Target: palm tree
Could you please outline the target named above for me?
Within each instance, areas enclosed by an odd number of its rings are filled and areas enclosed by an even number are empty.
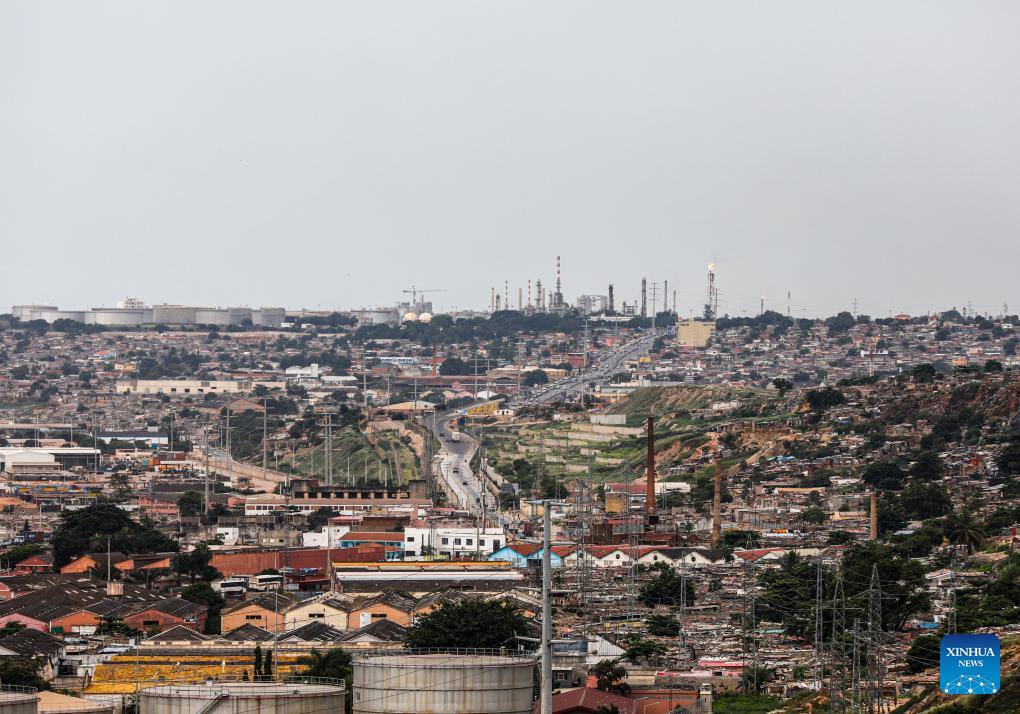
[[[972,554],[983,542],[986,536],[980,525],[975,521],[971,512],[969,509],[964,509],[956,520],[950,533],[950,537],[953,543],[965,546],[968,554]]]
[[[782,559],[781,564],[782,569],[787,572],[792,572],[799,563],[801,559],[798,553],[794,550],[790,550],[785,553]]]
[[[628,670],[620,664],[619,659],[601,661],[591,669],[590,673],[596,677],[597,688],[601,691],[625,695],[631,690],[630,685],[624,681],[629,675]]]
[[[306,655],[299,658],[296,662],[306,668],[300,672],[301,676],[343,680],[349,683],[352,675],[352,660],[350,655],[342,649],[336,648],[324,653],[314,649]]]

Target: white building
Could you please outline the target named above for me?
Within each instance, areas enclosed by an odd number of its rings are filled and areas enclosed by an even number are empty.
[[[321,531],[313,531],[302,533],[302,545],[306,548],[318,548],[337,547],[340,541],[351,529],[349,525],[330,525],[322,527]]]
[[[157,380],[117,380],[116,391],[120,394],[182,394],[193,393],[197,394],[212,393],[243,393],[252,391],[252,382],[248,380],[183,380],[159,379]]]
[[[487,555],[506,545],[506,538],[502,528],[445,527],[427,528],[407,527],[404,532],[404,558],[418,557],[428,554],[456,557],[479,554]]]

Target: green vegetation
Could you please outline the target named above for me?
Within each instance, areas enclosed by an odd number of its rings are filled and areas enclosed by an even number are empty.
[[[714,699],[712,708],[714,714],[766,714],[780,708],[783,701],[774,697],[759,695],[724,695]]]
[[[516,606],[504,601],[488,601],[477,598],[470,598],[456,603],[444,602],[437,609],[417,618],[405,634],[404,645],[410,648],[490,648],[513,647],[518,644],[531,645],[517,640],[517,636],[529,631],[528,622]]]

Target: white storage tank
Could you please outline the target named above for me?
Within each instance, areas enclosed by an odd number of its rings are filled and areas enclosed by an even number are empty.
[[[355,660],[352,689],[354,714],[531,714],[533,705],[534,660],[528,657],[473,654],[413,654],[370,656]]]
[[[206,325],[225,326],[229,324],[229,310],[222,308],[196,308],[195,315],[195,323],[199,325]]]
[[[115,708],[119,707],[122,697],[118,695],[114,698],[109,698],[105,700],[92,700],[69,696],[50,691],[40,691],[38,695],[38,714],[114,714]]]
[[[152,321],[157,324],[172,325],[188,325],[195,324],[196,311],[195,307],[181,305],[161,304],[159,305],[154,305],[152,309]]]
[[[3,685],[0,688],[0,714],[37,714],[38,708],[38,693],[36,689],[30,687]]]
[[[341,683],[298,683],[278,682],[256,683],[212,681],[205,684],[184,684],[159,686],[143,689],[140,693],[140,714],[344,714],[345,691]]]
[[[147,310],[143,309],[129,308],[122,309],[116,308],[93,308],[91,312],[94,324],[112,326],[125,326],[140,325],[144,323],[147,316]]]

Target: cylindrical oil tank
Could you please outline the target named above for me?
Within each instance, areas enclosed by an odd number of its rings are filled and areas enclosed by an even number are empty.
[[[119,707],[122,697],[118,696],[104,700],[92,700],[69,696],[50,691],[41,691],[38,695],[38,714],[114,714],[115,709]]]
[[[229,314],[228,319],[230,325],[241,325],[252,322],[252,311],[250,307],[245,307],[231,307],[227,309]]]
[[[344,714],[345,692],[342,685],[275,682],[261,683],[210,682],[206,684],[188,684],[159,686],[143,689],[140,694],[140,714]]]
[[[353,688],[353,714],[531,714],[533,700],[533,660],[529,658],[486,655],[419,654],[370,656],[354,661]]]
[[[130,308],[93,308],[92,313],[94,323],[99,325],[118,326],[141,325],[145,320],[147,310],[142,309]]]
[[[253,312],[252,319],[255,325],[270,327],[279,327],[286,321],[284,309],[279,307],[263,307],[259,310]]]
[[[220,325],[225,326],[229,324],[229,310],[221,308],[196,308],[195,313],[195,323],[199,325]]]
[[[38,693],[34,688],[4,685],[0,687],[0,714],[37,714],[38,708]]]
[[[175,325],[186,325],[195,324],[196,308],[188,306],[163,304],[159,305],[154,305],[152,309],[153,313],[152,318],[153,322],[158,324]]]

